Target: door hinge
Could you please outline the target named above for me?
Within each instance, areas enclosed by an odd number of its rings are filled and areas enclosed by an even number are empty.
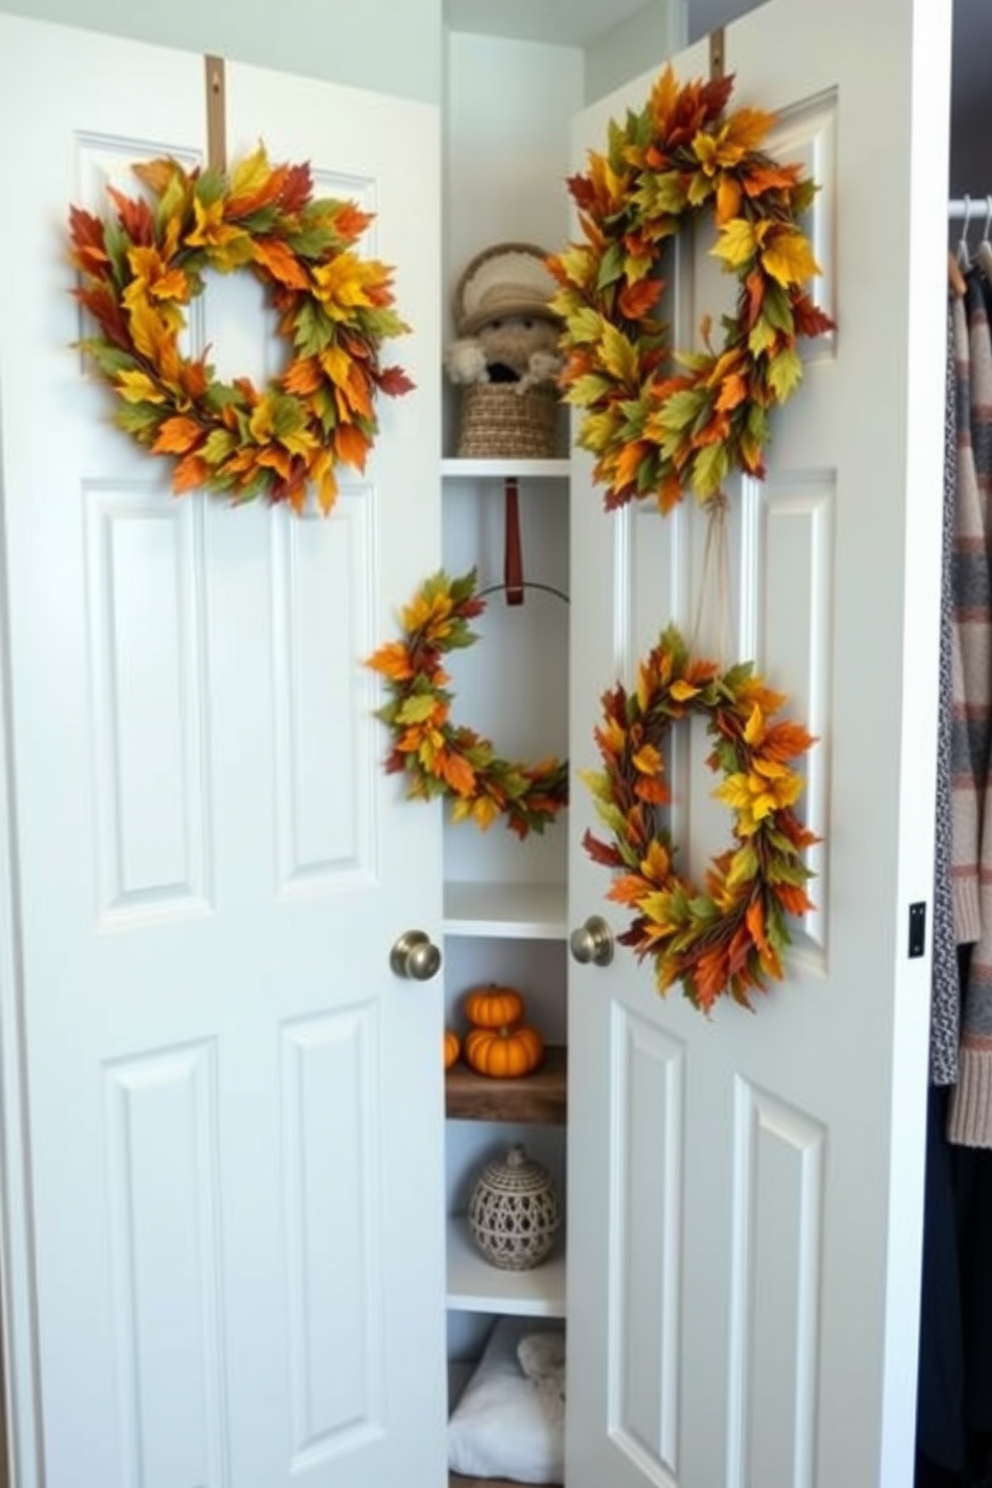
[[[913,902],[909,907],[909,938],[908,953],[910,958],[922,957],[925,953],[926,943],[926,901]]]

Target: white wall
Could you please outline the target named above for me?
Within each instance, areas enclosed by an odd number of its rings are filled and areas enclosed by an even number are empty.
[[[688,21],[686,0],[649,0],[648,4],[607,33],[586,52],[585,102],[591,103],[651,68],[660,67],[663,61],[686,44],[688,37]]]
[[[0,10],[107,32],[171,47],[205,53],[433,103],[440,102],[442,66],[441,0],[280,0],[264,7],[233,0],[170,0],[155,5],[146,0],[0,0]]]

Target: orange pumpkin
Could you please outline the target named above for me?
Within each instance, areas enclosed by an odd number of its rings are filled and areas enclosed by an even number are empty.
[[[497,1028],[514,1025],[521,1020],[524,1010],[523,996],[514,988],[493,983],[488,986],[474,989],[467,993],[464,1000],[464,1011],[469,1022],[474,1026],[482,1028]]]
[[[444,1060],[444,1069],[449,1069],[456,1061],[459,1055],[461,1046],[459,1037],[454,1030],[446,1028],[444,1032],[443,1046]]]
[[[525,1075],[537,1068],[543,1058],[544,1044],[542,1036],[537,1029],[524,1025],[511,1027],[505,1025],[499,1028],[473,1027],[465,1037],[464,1051],[466,1062],[478,1073],[494,1078],[510,1078]]]

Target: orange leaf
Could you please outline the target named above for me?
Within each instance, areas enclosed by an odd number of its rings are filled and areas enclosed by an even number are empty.
[[[306,398],[320,387],[323,380],[319,363],[313,356],[292,361],[283,378],[283,385],[286,391]]]
[[[760,898],[752,898],[747,908],[745,916],[746,924],[754,942],[762,953],[768,953],[770,949],[766,933],[763,905]]]
[[[202,440],[202,431],[199,424],[192,418],[181,416],[175,416],[164,421],[160,426],[154,443],[151,448],[154,454],[185,454]]]
[[[746,378],[738,373],[725,379],[718,397],[714,406],[717,411],[730,411],[737,407],[746,399],[748,390]]]
[[[611,884],[607,892],[607,898],[612,901],[632,907],[637,907],[648,891],[648,887],[640,876],[627,874],[617,878]]]
[[[636,486],[637,477],[641,464],[651,451],[651,445],[644,441],[631,441],[623,445],[616,460],[615,484],[618,490],[622,490],[629,486]]]
[[[769,759],[780,762],[804,753],[817,741],[802,725],[791,722],[783,722],[766,729],[761,745],[761,753]]]
[[[206,461],[194,453],[190,453],[177,463],[173,471],[172,482],[173,490],[177,495],[195,489],[203,484],[210,474],[210,468]]]
[[[473,795],[476,784],[476,772],[468,761],[461,754],[452,754],[446,751],[439,758],[438,762],[444,779],[458,795],[468,798]]]
[[[647,316],[657,303],[664,288],[664,283],[659,279],[643,279],[636,283],[626,285],[618,297],[618,304],[620,311],[625,318],[632,321],[640,320]]]
[[[743,174],[743,188],[748,197],[753,198],[770,190],[781,189],[789,189],[796,184],[801,168],[797,165],[776,166],[772,165],[759,165]]]
[[[310,287],[309,277],[304,267],[285,243],[273,238],[260,238],[254,240],[253,246],[255,262],[263,266],[275,280],[291,288],[307,291]]]
[[[718,226],[722,226],[738,215],[741,203],[741,188],[739,182],[731,175],[727,173],[722,173],[717,187],[716,200],[716,222]]]
[[[368,451],[368,440],[354,425],[342,424],[335,429],[333,438],[336,455],[343,462],[363,472]]]
[[[406,644],[400,640],[383,644],[368,660],[366,666],[395,681],[403,681],[412,678],[416,673]]]
[[[815,906],[801,886],[785,883],[780,883],[773,886],[774,895],[786,912],[793,915],[799,915],[807,911],[814,910]]]

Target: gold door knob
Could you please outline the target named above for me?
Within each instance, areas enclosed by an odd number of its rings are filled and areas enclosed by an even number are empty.
[[[390,966],[395,975],[403,978],[424,981],[430,980],[439,970],[442,960],[441,950],[432,943],[425,932],[417,930],[407,931],[397,939],[390,952]]]
[[[587,918],[583,925],[575,929],[571,934],[569,944],[572,957],[579,963],[606,966],[612,961],[614,944],[610,926],[602,917],[593,915]]]

